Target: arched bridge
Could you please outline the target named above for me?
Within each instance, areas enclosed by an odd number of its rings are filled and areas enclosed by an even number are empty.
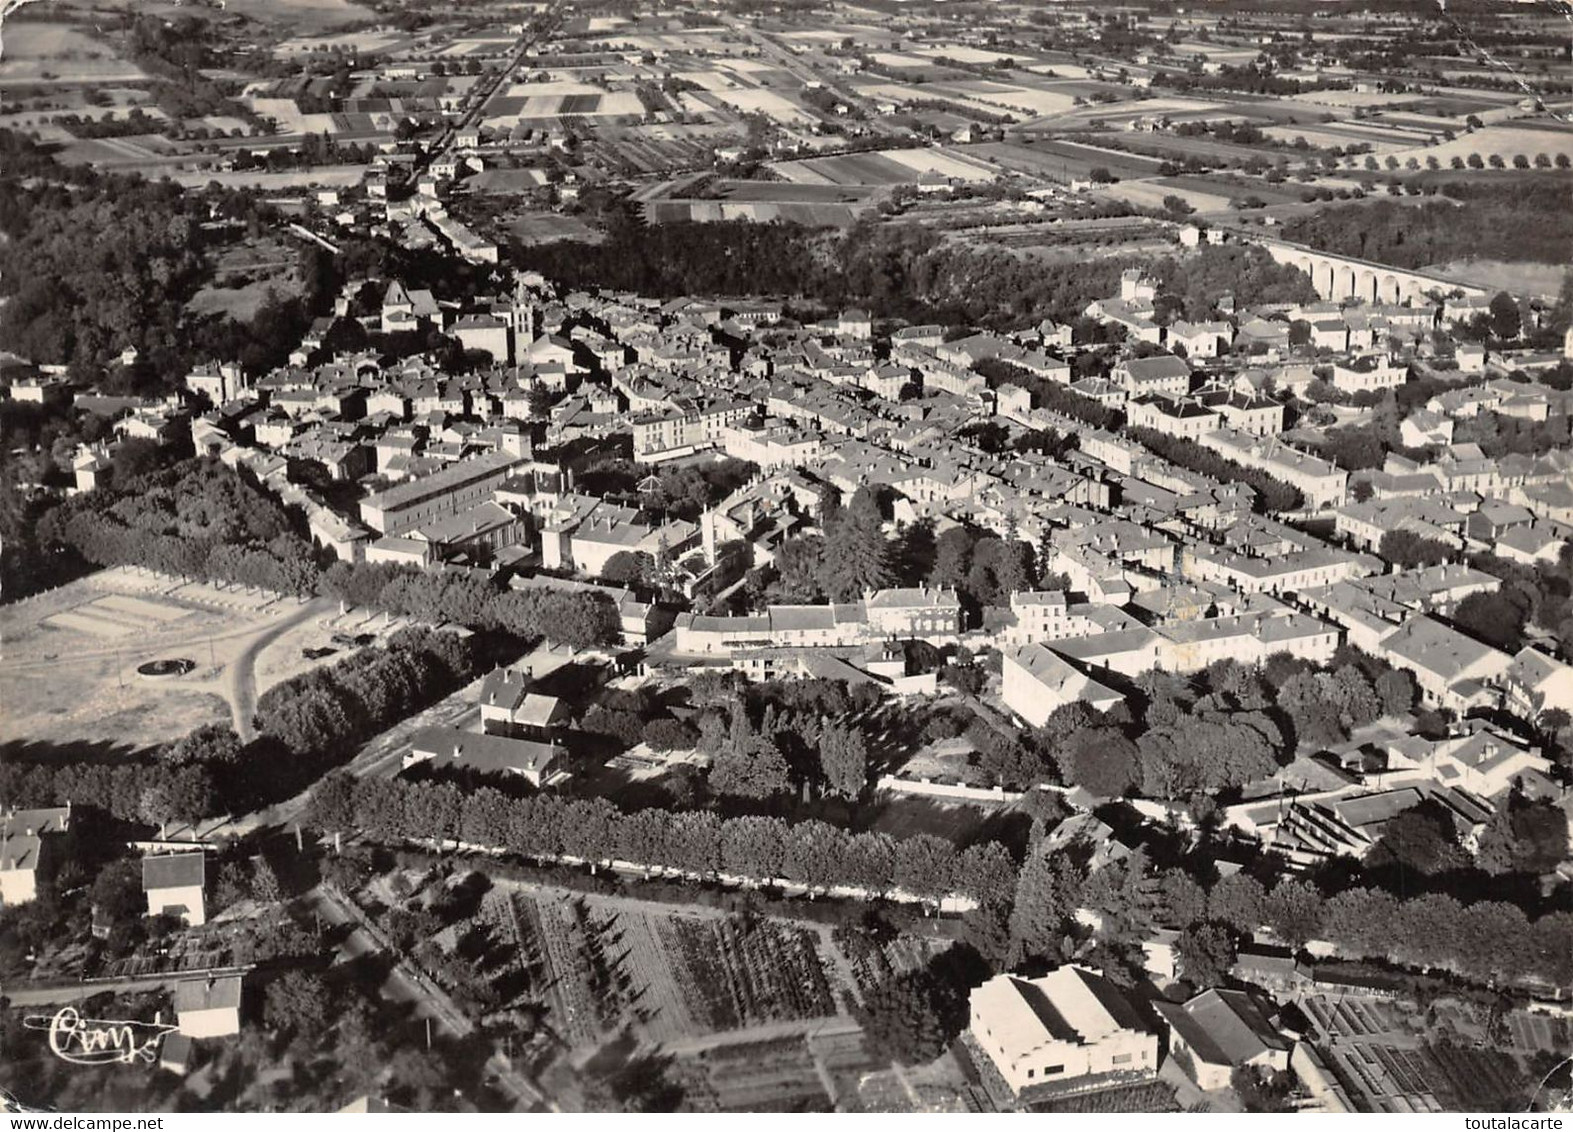
[[[1263,247],[1277,263],[1294,267],[1308,275],[1317,294],[1325,300],[1359,299],[1368,302],[1399,303],[1422,303],[1431,295],[1444,295],[1460,292],[1468,296],[1485,296],[1490,293],[1487,288],[1451,280],[1429,273],[1331,254],[1288,242],[1241,232],[1242,237]]]

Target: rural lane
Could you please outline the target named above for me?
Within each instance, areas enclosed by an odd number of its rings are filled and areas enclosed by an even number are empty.
[[[0,985],[0,993],[12,1008],[34,1006],[74,1004],[101,993],[123,994],[148,992],[161,989],[172,990],[175,984],[182,981],[204,978],[209,975],[245,973],[250,967],[227,967],[194,969],[110,978],[39,984],[32,984],[24,980],[8,985]]]
[[[406,960],[396,955],[381,933],[355,904],[326,885],[318,885],[303,896],[305,905],[331,924],[352,926],[350,933],[340,945],[340,950],[351,959],[374,953],[389,953],[396,960],[381,990],[386,997],[413,1004],[418,1015],[430,1018],[455,1037],[465,1037],[474,1032],[475,1026],[444,991]],[[501,1087],[526,1109],[541,1107],[557,1112],[557,1106],[524,1074],[517,1070],[505,1055],[494,1051],[484,1065]]]
[[[720,1031],[677,1040],[665,1040],[660,1043],[661,1052],[675,1056],[696,1054],[712,1048],[737,1044],[747,1044],[780,1038],[833,1036],[846,1035],[860,1032],[861,1028],[856,1019],[848,1015],[771,1022],[744,1028]]]

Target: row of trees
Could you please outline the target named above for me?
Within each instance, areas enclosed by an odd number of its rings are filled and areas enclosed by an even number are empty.
[[[1052,855],[1034,851],[1019,870],[1003,846],[990,841],[962,849],[928,834],[898,840],[876,833],[854,834],[816,820],[789,824],[770,816],[723,819],[711,812],[619,811],[606,800],[539,795],[519,800],[486,787],[468,794],[447,783],[355,778],[334,773],[316,787],[307,819],[325,833],[358,830],[375,842],[456,841],[543,860],[577,859],[597,868],[618,861],[653,871],[676,870],[703,880],[740,878],[757,883],[791,882],[815,893],[846,885],[880,897],[900,890],[929,903],[962,894],[978,905],[971,925],[982,954],[1013,963],[1063,959],[1074,940],[1077,909],[1092,911],[1101,925],[1092,942],[1113,966],[1141,964],[1133,950],[1154,926],[1180,927],[1188,977],[1204,986],[1220,982],[1239,941],[1263,935],[1300,949],[1311,940],[1329,941],[1340,955],[1450,971],[1475,981],[1564,981],[1573,976],[1573,915],[1557,911],[1533,920],[1517,905],[1501,901],[1462,902],[1435,892],[1408,898],[1365,886],[1326,893],[1307,880],[1283,879],[1270,888],[1246,873],[1207,883],[1182,868],[1152,869],[1143,850],[1089,872],[1084,847]]]
[[[1177,466],[1224,483],[1243,482],[1255,491],[1255,505],[1258,510],[1270,513],[1297,510],[1303,503],[1303,497],[1299,490],[1259,469],[1247,468],[1216,454],[1193,441],[1144,428],[1130,428],[1127,434],[1150,451]]]
[[[1445,970],[1475,981],[1496,983],[1534,980],[1563,985],[1573,974],[1573,914],[1555,911],[1531,920],[1519,905],[1497,900],[1464,903],[1440,892],[1406,897],[1368,886],[1325,891],[1306,879],[1281,878],[1270,888],[1246,872],[1205,883],[1181,868],[1152,869],[1142,851],[1087,874],[1083,851],[1031,855],[1019,874],[1009,932],[1012,961],[1062,957],[1077,908],[1098,913],[1097,944],[1110,968],[1140,971],[1139,944],[1156,925],[1181,929],[1178,946],[1186,979],[1199,987],[1221,984],[1240,943],[1257,937],[1274,939],[1298,950],[1314,939],[1332,944],[1338,956],[1380,960],[1430,970]]]
[[[615,641],[620,628],[616,609],[602,592],[537,586],[502,590],[493,581],[459,573],[432,573],[408,566],[338,562],[319,573],[312,545],[292,530],[290,517],[276,499],[239,473],[210,458],[196,458],[162,469],[140,467],[123,477],[117,465],[115,485],[68,499],[44,514],[37,522],[36,540],[40,546],[63,545],[94,566],[136,566],[214,583],[251,586],[304,597],[320,591],[347,603],[433,624],[447,623],[584,647]]]
[[[946,242],[920,226],[862,223],[843,233],[782,224],[676,222],[646,225],[631,202],[591,194],[585,206],[595,212],[606,237],[595,243],[567,241],[513,249],[516,266],[539,271],[569,287],[602,286],[662,297],[690,294],[801,296],[832,311],[858,305],[880,318],[1002,327],[1051,318],[1067,323],[1080,314],[1090,295],[1116,293],[1120,272],[1133,262],[1112,259],[1070,264],[1028,263],[1002,249],[968,248]]]
[[[95,807],[122,821],[158,825],[173,821],[191,821],[275,800],[303,787],[325,766],[344,759],[364,740],[473,678],[477,667],[473,638],[415,627],[392,634],[386,646],[365,649],[330,667],[316,669],[274,686],[261,696],[256,707],[260,738],[245,744],[227,725],[205,724],[157,750],[153,757],[109,762],[34,760],[23,751],[0,760],[0,795],[19,805],[79,804]]]
[[[523,638],[543,639],[582,648],[615,642],[621,629],[617,610],[607,595],[597,590],[562,589],[545,585],[501,589],[493,580],[458,572],[430,572],[404,565],[336,562],[321,575],[321,591],[355,607],[374,609],[428,623],[461,625],[478,630],[495,630]]]
[[[125,527],[106,514],[86,511],[69,516],[53,529],[60,540],[87,561],[98,566],[133,566],[178,576],[220,583],[253,586],[302,597],[311,594],[317,576],[309,545],[294,535],[283,535],[264,546],[239,546],[227,544],[208,544],[178,536]]]
[[[137,759],[113,763],[57,762],[33,762],[9,754],[0,761],[0,796],[17,806],[80,805],[102,810],[116,819],[131,823],[159,825],[172,821],[191,821],[210,815],[217,797],[211,770],[199,764],[170,765]]]
[[[38,520],[37,539],[41,545],[63,544],[96,566],[133,566],[206,581],[252,586],[305,597],[314,591],[317,575],[312,546],[292,530],[289,515],[276,499],[234,470],[211,458],[196,458],[163,468],[116,469],[112,487],[72,497],[47,512]]]
[[[326,833],[358,831],[375,842],[394,845],[409,841],[453,841],[505,851],[538,860],[577,859],[597,868],[619,860],[647,871],[677,870],[712,882],[725,876],[763,884],[785,882],[804,885],[811,894],[847,885],[881,897],[900,891],[932,904],[958,893],[983,903],[1007,899],[1014,883],[1014,867],[1005,847],[991,840],[959,851],[950,841],[924,834],[897,840],[879,832],[853,833],[817,820],[789,824],[776,817],[748,816],[723,819],[711,811],[672,812],[652,808],[624,814],[604,798],[575,799],[545,794],[515,799],[487,786],[468,793],[447,782],[365,778],[332,773],[314,788],[307,821]]]
[[[298,755],[320,759],[350,750],[372,735],[450,692],[475,677],[477,664],[473,639],[451,632],[410,627],[391,635],[386,646],[366,648],[331,666],[315,669],[274,686],[260,696],[256,711],[259,730]]]
[[[1123,414],[1092,399],[1073,392],[1063,384],[1035,374],[1009,362],[994,358],[985,358],[974,364],[973,369],[984,377],[991,388],[996,389],[1005,384],[1013,384],[1031,393],[1034,405],[1073,419],[1092,428],[1111,430],[1123,423]],[[1083,355],[1077,362],[1079,376],[1084,359],[1091,359],[1094,355]]]

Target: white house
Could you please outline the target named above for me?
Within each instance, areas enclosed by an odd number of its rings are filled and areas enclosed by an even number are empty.
[[[242,975],[235,974],[183,980],[176,984],[173,997],[179,1034],[192,1039],[225,1037],[239,1034]]]
[[[1510,705],[1522,716],[1532,719],[1546,709],[1559,709],[1573,713],[1573,667],[1539,650],[1525,646],[1515,657],[1504,678]]]
[[[552,774],[563,754],[562,748],[551,743],[487,733],[478,733],[443,727],[423,729],[412,737],[409,751],[402,759],[406,769],[423,761],[437,767],[469,769],[478,773],[521,777],[532,786],[539,787]]]
[[[1202,1090],[1228,1088],[1233,1070],[1248,1066],[1275,1071],[1287,1070],[1293,1045],[1270,1023],[1262,1003],[1244,991],[1210,989],[1181,1004],[1157,1001],[1154,1005],[1171,1028],[1169,1055]]]
[[[1185,361],[1172,355],[1160,355],[1146,358],[1126,360],[1115,366],[1111,373],[1111,379],[1134,397],[1151,394],[1160,394],[1179,398],[1190,391],[1191,370]]]
[[[548,739],[556,726],[566,720],[568,712],[560,699],[534,691],[533,681],[523,673],[501,667],[487,676],[483,682],[480,705],[483,730],[488,733],[516,737]]]
[[[11,809],[0,814],[0,906],[12,906],[36,899],[38,882],[45,870],[46,835],[65,832],[69,827],[72,809],[68,806],[22,810]]]
[[[1385,355],[1361,357],[1347,364],[1333,363],[1331,385],[1340,391],[1349,394],[1378,391],[1394,388],[1405,383],[1409,374],[1406,366],[1393,366]]]
[[[197,851],[149,856],[143,859],[143,887],[147,902],[147,916],[170,915],[183,919],[188,926],[199,926],[205,922],[204,884],[205,880],[205,852]]]

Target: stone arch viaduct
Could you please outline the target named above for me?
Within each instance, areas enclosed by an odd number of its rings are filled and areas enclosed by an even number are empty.
[[[1296,244],[1242,232],[1238,235],[1264,248],[1277,263],[1294,267],[1308,275],[1316,292],[1323,300],[1340,301],[1351,299],[1387,303],[1424,303],[1430,294],[1443,295],[1461,292],[1468,296],[1485,296],[1490,293],[1487,288],[1459,282],[1428,273],[1322,252]]]

